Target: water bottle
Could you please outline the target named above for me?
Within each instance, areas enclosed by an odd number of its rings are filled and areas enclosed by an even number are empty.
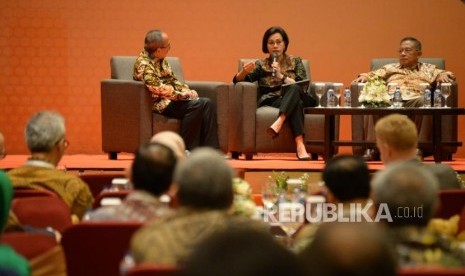
[[[424,99],[424,103],[423,107],[427,108],[431,107],[431,90],[430,92],[429,88],[426,88],[423,95]]]
[[[329,89],[327,93],[327,107],[335,107],[336,105],[336,99],[335,94],[333,89]]]
[[[351,92],[349,88],[345,88],[344,93],[344,101],[343,106],[346,107],[351,107]]]
[[[435,88],[437,89],[434,92],[434,107],[442,107],[442,105],[441,92],[439,88]]]
[[[394,94],[393,101],[393,107],[398,108],[402,106],[402,96],[401,94],[400,87],[396,87]]]

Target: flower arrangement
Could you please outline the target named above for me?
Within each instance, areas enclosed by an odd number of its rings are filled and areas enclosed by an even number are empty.
[[[278,189],[281,190],[287,191],[290,180],[298,180],[296,181],[290,181],[295,185],[300,185],[296,188],[298,188],[303,191],[307,191],[307,186],[309,175],[305,173],[297,179],[290,179],[289,175],[286,172],[282,171],[278,173],[274,171],[272,172],[273,176],[271,177],[272,176],[269,177],[273,179],[276,184]]]
[[[372,78],[369,78],[366,84],[362,90],[358,99],[360,103],[362,103],[366,107],[385,107],[390,106],[390,98],[387,92],[387,87],[385,81],[376,76]]]
[[[256,206],[254,202],[252,194],[252,190],[249,184],[245,180],[235,177],[237,178],[233,178],[233,183],[234,199],[232,209],[232,213],[235,215],[240,215],[248,217],[253,217],[256,212]]]

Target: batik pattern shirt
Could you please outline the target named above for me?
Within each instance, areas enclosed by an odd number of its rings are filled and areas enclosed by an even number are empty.
[[[140,190],[135,190],[130,193],[120,205],[114,206],[103,206],[87,214],[84,220],[99,221],[106,221],[110,220],[115,221],[128,221],[147,222],[170,214],[171,210],[167,203],[163,203],[156,197],[147,192]]]
[[[251,82],[258,82],[259,88],[260,98],[258,102],[258,107],[264,101],[269,98],[275,97],[280,95],[280,88],[283,83],[282,79],[278,78],[277,76],[273,76],[273,69],[271,65],[273,61],[270,57],[256,61],[254,70],[245,77],[244,81]],[[284,55],[284,59],[280,60],[280,66],[282,74],[296,81],[299,81],[307,79],[306,71],[301,58],[297,56],[288,55]],[[234,77],[233,82],[237,83],[236,77]]]
[[[48,190],[57,194],[70,207],[72,214],[76,215],[80,220],[90,207],[91,209],[93,202],[93,197],[87,184],[77,176],[71,174],[54,168],[50,168],[26,165],[8,171],[8,175],[12,181],[14,189],[22,188],[27,189]]]
[[[379,69],[366,73],[360,74],[360,76],[364,76],[368,78],[372,78],[376,76],[386,81],[386,83],[396,83],[401,91],[403,100],[409,100],[420,97],[424,92],[419,84],[424,83],[433,84],[440,73],[447,73],[453,80],[456,77],[451,72],[436,68],[436,65],[418,62],[417,67],[415,68],[402,68],[399,63],[394,63],[385,65]],[[397,87],[394,86],[389,89],[393,90]]]
[[[152,110],[159,113],[162,113],[171,101],[184,100],[189,99],[189,95],[186,92],[190,90],[188,86],[177,79],[172,70],[168,62],[164,59],[154,59],[150,58],[147,52],[143,50],[137,59],[134,65],[133,76],[134,80],[143,81],[152,96],[153,104]]]

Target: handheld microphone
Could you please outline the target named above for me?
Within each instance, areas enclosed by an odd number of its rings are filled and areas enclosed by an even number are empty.
[[[273,63],[277,61],[278,54],[277,52],[273,52],[272,55],[273,59]],[[273,68],[272,75],[273,77],[276,76],[276,70],[277,69]]]

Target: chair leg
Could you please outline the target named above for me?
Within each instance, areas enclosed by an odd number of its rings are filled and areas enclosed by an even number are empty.
[[[252,160],[253,158],[253,154],[251,153],[246,153],[245,155],[245,159],[248,160]]]
[[[241,154],[240,152],[232,151],[231,154],[231,158],[234,159],[239,159],[239,158]]]
[[[119,153],[115,152],[109,152],[108,154],[108,158],[111,160],[117,160],[117,154]]]
[[[315,161],[318,160],[318,154],[316,153],[312,153],[310,154],[311,156],[311,160]]]

